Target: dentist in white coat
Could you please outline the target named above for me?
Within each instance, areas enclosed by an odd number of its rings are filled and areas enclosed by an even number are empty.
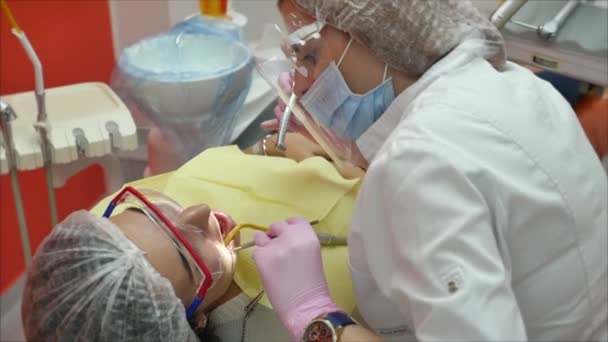
[[[359,310],[369,329],[357,323],[332,301],[321,265],[319,243],[307,221],[297,218],[275,223],[267,233],[257,235],[254,256],[271,302],[295,341],[368,341],[378,337],[387,340],[522,341],[607,340],[608,261],[607,178],[571,107],[553,87],[524,68],[506,61],[502,37],[467,0],[280,0],[278,5],[291,37],[303,44],[288,46],[297,66],[294,89],[302,107],[341,141],[351,141],[351,149],[343,151],[366,170],[354,213],[349,239],[350,270]]]

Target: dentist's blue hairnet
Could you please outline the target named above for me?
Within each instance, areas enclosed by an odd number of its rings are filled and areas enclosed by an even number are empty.
[[[22,306],[22,315],[25,334],[29,341],[199,341],[185,318],[185,307],[176,296],[170,282],[159,274],[147,260],[141,250],[137,247],[109,220],[97,217],[85,211],[74,212],[64,221],[56,226],[38,249],[28,273]]]

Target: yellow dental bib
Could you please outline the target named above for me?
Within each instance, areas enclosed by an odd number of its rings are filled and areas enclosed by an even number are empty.
[[[212,209],[227,213],[238,223],[250,223],[263,226],[294,216],[301,216],[309,220],[320,220],[314,230],[347,237],[352,211],[360,182],[342,178],[332,165],[322,158],[311,158],[298,163],[289,159],[245,154],[234,145],[206,150],[173,173],[141,180],[130,184],[136,187],[157,190],[171,197],[185,207],[203,203],[208,204]],[[331,294],[336,303],[349,312],[353,310],[355,302],[348,265],[347,247],[322,247],[323,263]],[[253,298],[263,289],[261,281],[251,255],[254,248],[239,251],[234,280],[247,295]],[[242,229],[241,243],[253,240],[254,230]],[[111,196],[94,207],[93,212],[100,215],[109,201]],[[271,307],[265,296],[259,303]]]

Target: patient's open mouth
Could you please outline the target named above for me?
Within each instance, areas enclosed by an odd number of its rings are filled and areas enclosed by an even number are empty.
[[[228,233],[236,226],[236,224],[227,214],[220,212],[213,212],[214,216],[215,216],[219,223],[221,232],[223,237],[225,238]]]

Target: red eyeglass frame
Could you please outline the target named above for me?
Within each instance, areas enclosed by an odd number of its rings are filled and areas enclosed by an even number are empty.
[[[204,278],[197,291],[195,299],[193,301],[186,310],[187,319],[190,319],[202,302],[208,290],[211,286],[213,281],[211,272],[203,260],[190,243],[181,232],[165,215],[140,192],[131,186],[126,186],[113,198],[104,212],[102,217],[109,218],[116,206],[124,202],[126,195],[131,194],[147,206],[171,231],[179,241],[186,249],[190,254],[203,273]]]

